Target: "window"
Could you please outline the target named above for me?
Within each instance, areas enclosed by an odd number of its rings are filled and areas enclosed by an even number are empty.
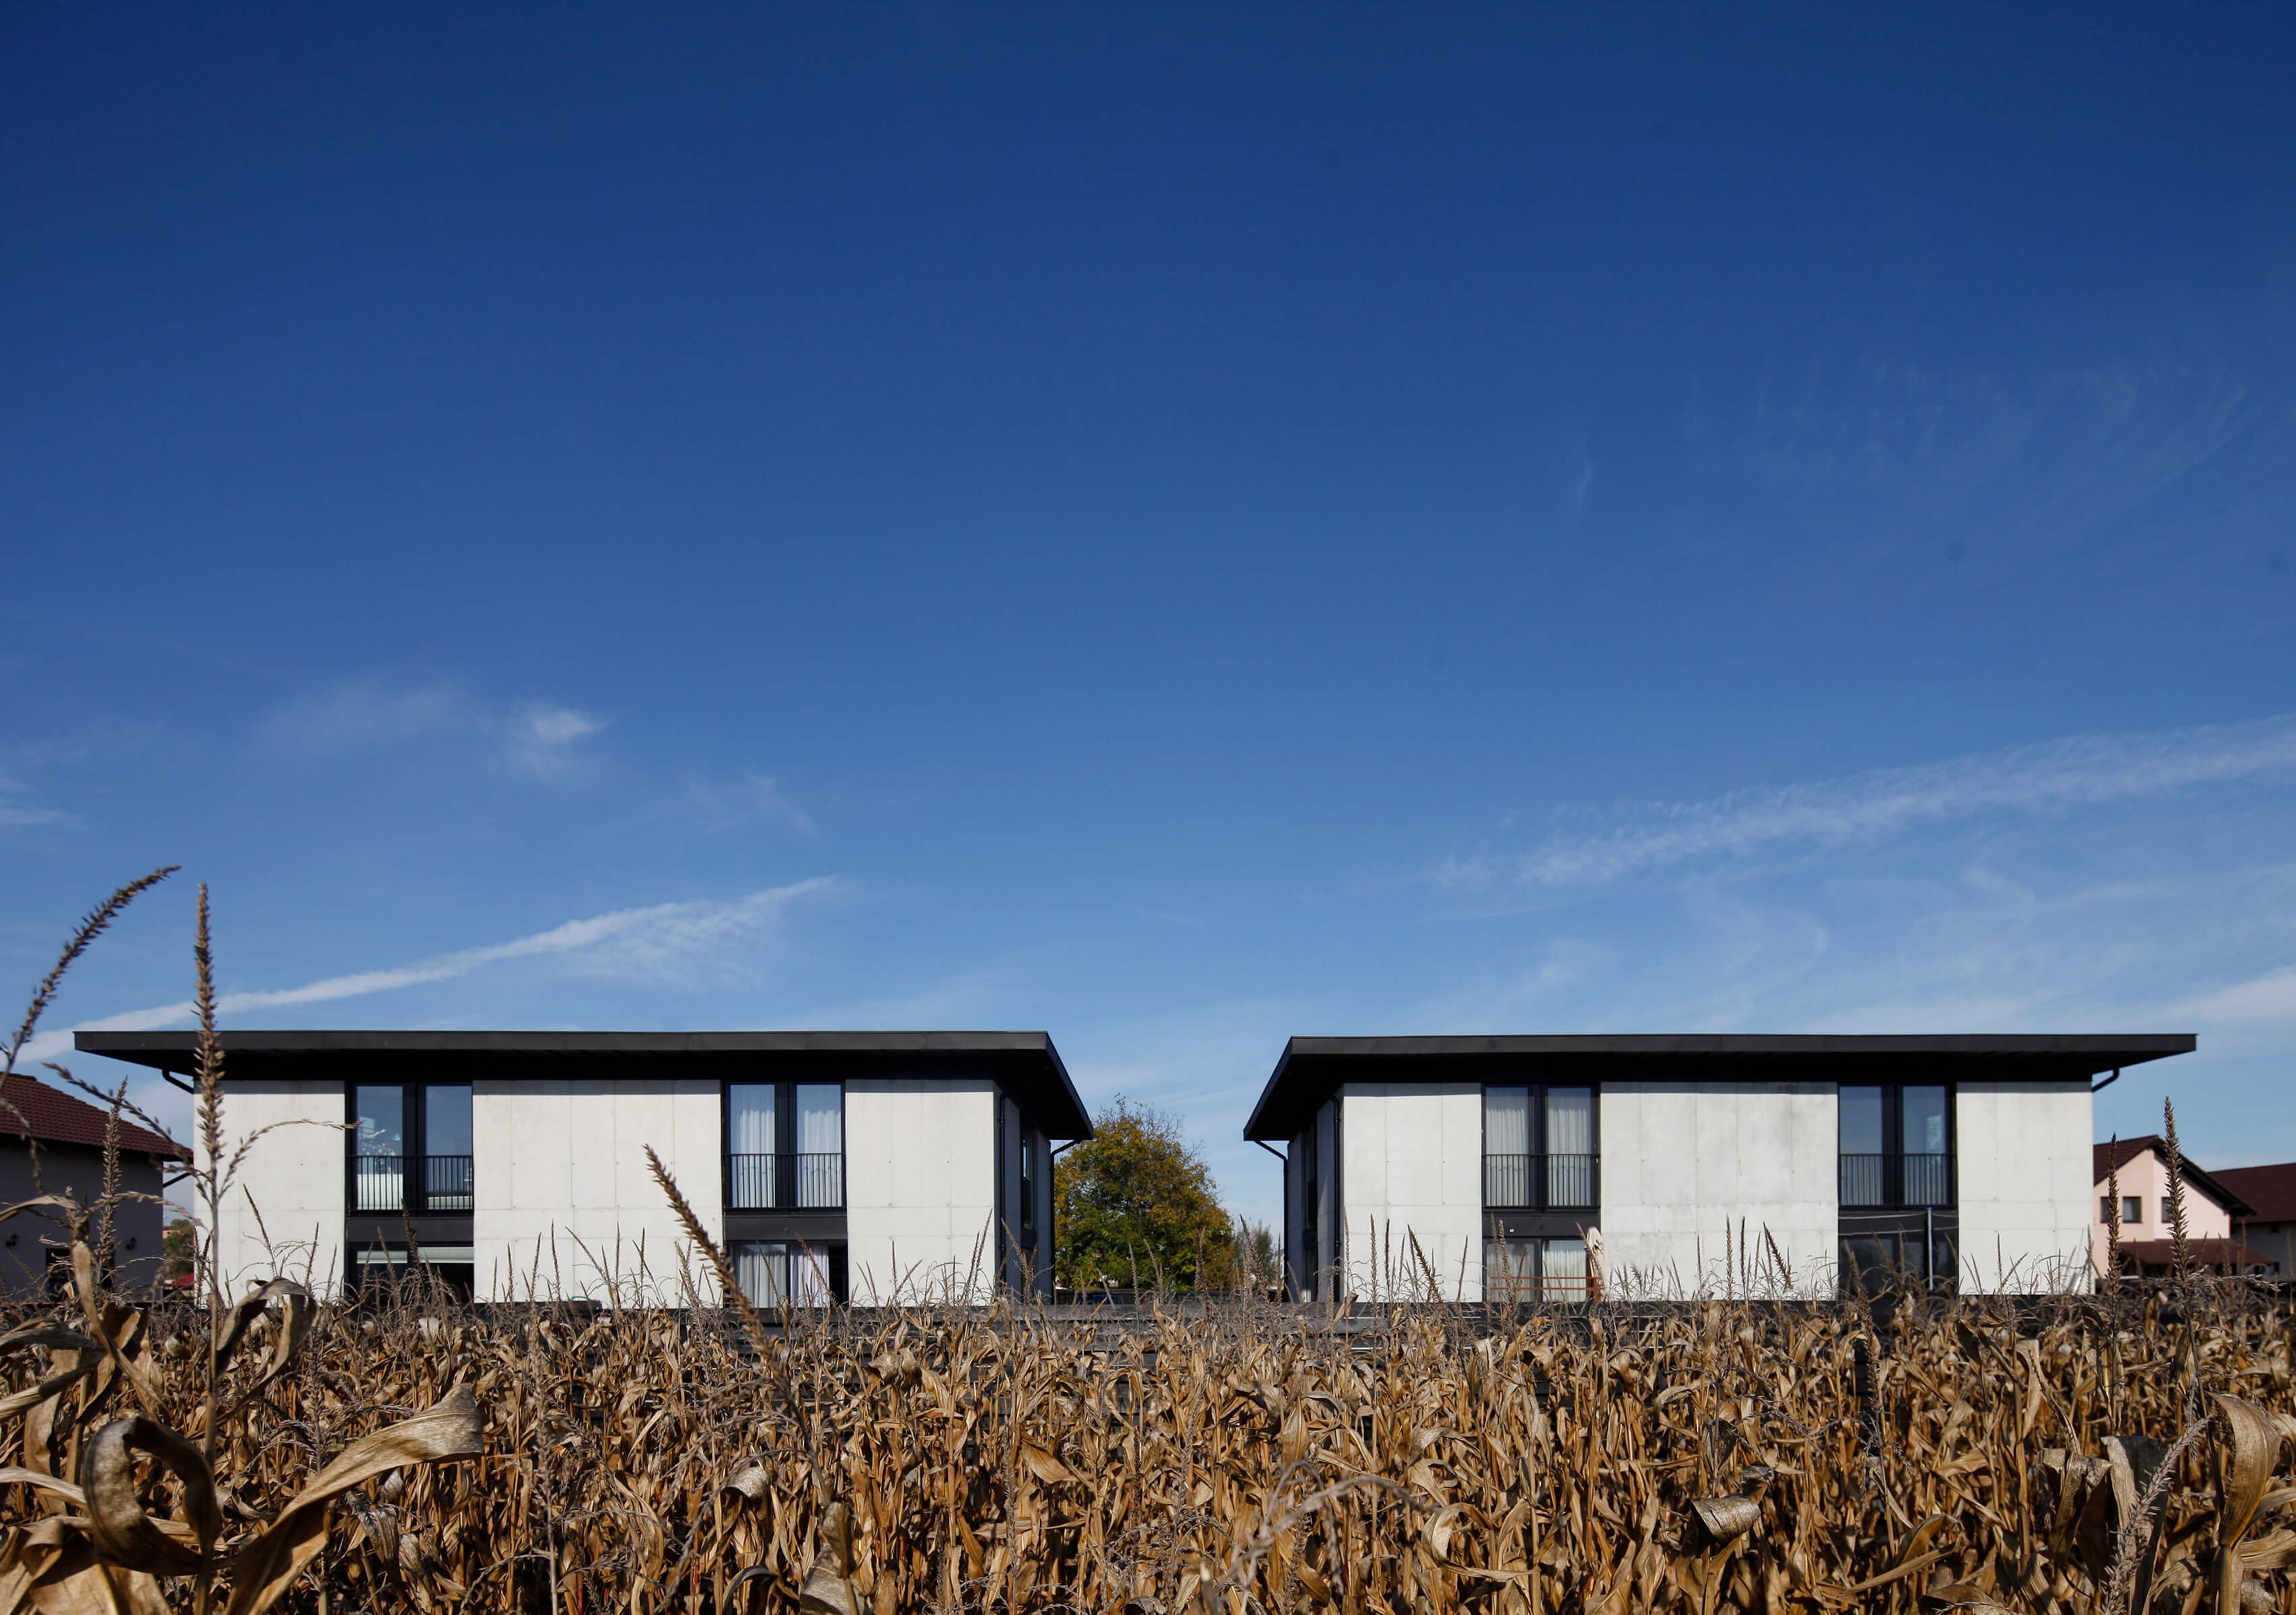
[[[472,1090],[468,1084],[394,1084],[354,1086],[350,1209],[358,1212],[387,1213],[402,1211],[417,1215],[468,1214],[473,1209]]]
[[[1485,1205],[1491,1209],[1586,1209],[1596,1204],[1596,1164],[1594,1090],[1590,1087],[1496,1086],[1484,1090]]]
[[[1586,1301],[1590,1286],[1586,1241],[1577,1236],[1485,1241],[1485,1289],[1487,1300],[1500,1302],[1527,1302],[1541,1300],[1570,1304]]]
[[[2099,1204],[2099,1225],[2110,1225],[2112,1220],[2112,1207],[2111,1196],[2100,1196]]]
[[[1953,1204],[1949,1088],[1939,1085],[1879,1086],[1842,1086],[1838,1092],[1840,1204],[1850,1207],[1944,1207]]]
[[[357,1086],[355,1090],[353,1210],[387,1212],[405,1209],[405,1091],[402,1086]]]
[[[2138,1197],[2124,1197],[2123,1201],[2122,1221],[2126,1224],[2135,1224],[2143,1222],[2142,1200]]]
[[[422,1193],[426,1209],[432,1212],[472,1211],[473,1203],[472,1089],[467,1085],[437,1085],[423,1088],[423,1163]]]
[[[1033,1132],[1024,1125],[1021,1134],[1019,1166],[1020,1175],[1020,1226],[1024,1233],[1034,1234],[1036,1223],[1036,1183],[1037,1175],[1035,1160],[1037,1144]]]
[[[734,1210],[836,1209],[844,1205],[842,1106],[841,1084],[735,1083],[726,1087],[726,1205]]]
[[[761,1308],[826,1307],[833,1297],[832,1249],[783,1242],[737,1242],[733,1248],[736,1278],[749,1304]]]

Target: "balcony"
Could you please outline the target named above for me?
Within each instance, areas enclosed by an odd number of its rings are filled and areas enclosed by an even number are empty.
[[[1944,1153],[1879,1154],[1863,1153],[1840,1155],[1840,1203],[1846,1207],[1944,1207],[1953,1204],[1951,1157]]]
[[[1598,1157],[1592,1153],[1551,1154],[1486,1154],[1483,1198],[1487,1209],[1577,1209],[1595,1208],[1598,1195]]]
[[[357,1212],[408,1212],[415,1214],[470,1213],[473,1208],[474,1173],[473,1156],[463,1155],[410,1158],[402,1156],[359,1155],[353,1161],[351,1209]],[[414,1168],[417,1188],[409,1198],[409,1167]]]
[[[778,1153],[771,1154],[735,1154],[726,1157],[726,1208],[731,1210],[814,1209],[841,1209],[844,1205],[843,1158],[841,1153]]]

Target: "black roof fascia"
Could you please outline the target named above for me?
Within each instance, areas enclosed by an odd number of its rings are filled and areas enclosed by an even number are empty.
[[[1963,1034],[1929,1035],[1604,1034],[1600,1035],[1296,1037],[1290,1038],[1243,1130],[1248,1141],[1291,1138],[1327,1094],[1345,1080],[1447,1081],[1504,1071],[1530,1077],[1538,1066],[1562,1066],[1611,1079],[1742,1080],[1760,1070],[1782,1075],[1807,1063],[1855,1062],[1866,1080],[1887,1081],[1898,1073],[1950,1067],[1964,1074],[2010,1080],[2073,1080],[2195,1050],[2198,1039],[2191,1034]]]
[[[735,1031],[649,1032],[365,1030],[232,1030],[220,1034],[230,1078],[236,1080],[290,1079],[312,1075],[308,1067],[320,1062],[354,1079],[362,1072],[420,1058],[425,1077],[482,1075],[493,1078],[564,1078],[570,1064],[584,1062],[672,1057],[720,1066],[767,1057],[817,1070],[824,1078],[872,1075],[974,1074],[991,1076],[1051,1138],[1091,1137],[1090,1119],[1047,1032],[1035,1031]],[[197,1034],[190,1031],[83,1031],[74,1034],[78,1050],[179,1074],[195,1067]]]

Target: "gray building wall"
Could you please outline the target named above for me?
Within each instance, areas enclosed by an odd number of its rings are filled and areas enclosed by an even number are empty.
[[[165,1216],[158,1199],[162,1191],[162,1170],[149,1156],[121,1154],[120,1187],[125,1197],[113,1207],[114,1285],[127,1294],[140,1293],[155,1285],[160,1276]],[[39,1148],[37,1181],[31,1152],[20,1136],[0,1141],[0,1205],[14,1205],[45,1193],[70,1193],[91,1208],[104,1192],[102,1152],[70,1145],[44,1144]],[[45,1209],[19,1215],[0,1226],[0,1293],[17,1298],[37,1296],[42,1291],[50,1250],[68,1251],[71,1231],[62,1217]]]

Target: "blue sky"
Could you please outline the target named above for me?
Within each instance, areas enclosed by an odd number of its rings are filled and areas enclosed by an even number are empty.
[[[1028,1026],[1051,1029],[1090,1102],[1123,1093],[1181,1112],[1239,1209],[1271,1211],[1277,1175],[1238,1130],[1286,1035],[1461,1030],[2195,1030],[2202,1050],[2100,1098],[2101,1130],[2150,1131],[2172,1079],[2189,1147],[2207,1164],[2296,1157],[2296,22],[2285,10],[1604,11],[1210,10],[1130,20],[922,6],[768,19],[727,9],[149,10],[15,7],[0,20],[0,516],[12,630],[0,644],[0,956],[27,989],[82,908],[156,863],[187,865],[78,970],[50,1025],[158,1023],[188,996],[191,879],[211,882],[228,1024],[480,1027]]]

